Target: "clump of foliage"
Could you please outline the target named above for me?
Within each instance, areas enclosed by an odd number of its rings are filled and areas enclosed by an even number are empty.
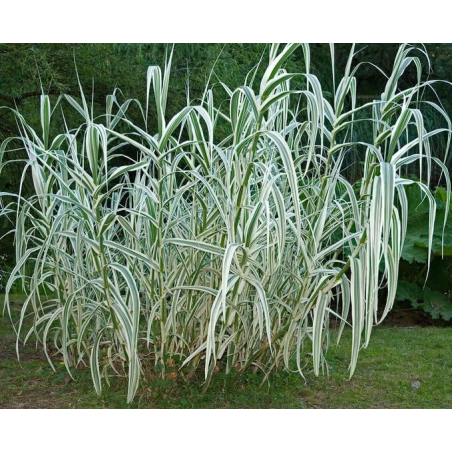
[[[407,230],[400,269],[400,278],[396,296],[397,301],[409,300],[414,308],[421,308],[430,314],[433,319],[442,319],[447,321],[452,318],[452,216],[446,210],[448,206],[447,192],[439,186],[435,193],[437,211],[431,249],[428,242],[429,208],[427,199],[422,197],[413,187],[407,187],[406,192],[409,206]],[[429,257],[432,262],[428,265]]]
[[[332,100],[327,100],[318,78],[311,73],[309,45],[271,46],[268,65],[260,72],[250,73],[242,87],[232,90],[220,83],[221,95],[209,87],[172,117],[166,115],[172,56],[167,59],[164,70],[154,66],[148,69],[145,105],[134,98],[121,103],[115,93],[107,97],[105,114],[96,117],[82,91],[80,101],[67,95],[52,106],[48,95],[41,95],[41,129],[35,131],[20,113],[14,110],[21,133],[2,142],[1,153],[22,146],[27,154],[24,171],[32,174],[35,193],[4,203],[3,213],[15,218],[16,264],[6,288],[5,307],[9,309],[8,292],[15,281],[20,280],[27,295],[17,329],[19,342],[24,318],[30,310],[34,323],[23,339],[35,336],[49,354],[49,344],[59,352],[70,375],[73,366],[90,366],[96,392],[101,393],[103,381],[114,375],[128,376],[128,401],[134,398],[142,371],[150,367],[168,377],[203,366],[207,382],[220,367],[227,373],[255,367],[265,374],[282,367],[304,374],[311,356],[315,375],[324,367],[330,316],[341,318],[338,341],[351,313],[352,343],[350,374],[355,370],[360,349],[368,346],[373,326],[382,321],[393,306],[409,213],[405,186],[414,185],[429,202],[428,249],[433,247],[436,202],[429,189],[432,166],[437,165],[450,183],[447,167],[431,154],[430,139],[437,134],[450,135],[450,127],[425,130],[421,94],[435,82],[421,80],[421,50],[401,45],[381,97],[358,107],[353,47],[342,78],[336,80],[333,45]],[[362,154],[363,174],[358,194],[344,175],[344,157],[351,151]],[[399,90],[399,81],[410,64],[419,69],[417,83]],[[59,108],[66,102],[82,119],[75,127],[69,126]],[[372,124],[372,136],[356,139],[353,130],[361,120]],[[301,71],[288,73],[283,66],[297,54]],[[405,178],[402,173],[418,162],[420,180]],[[60,121],[61,133],[52,134],[51,121]],[[139,112],[140,121],[129,119],[131,111]],[[448,118],[439,105],[435,107],[441,117]],[[444,202],[450,203],[449,184]]]

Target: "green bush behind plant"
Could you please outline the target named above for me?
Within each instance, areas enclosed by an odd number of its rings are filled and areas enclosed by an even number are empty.
[[[414,308],[421,308],[430,314],[433,319],[442,319],[447,321],[452,318],[452,215],[449,214],[445,221],[447,195],[445,189],[438,187],[435,192],[435,197],[437,208],[431,253],[431,261],[430,270],[428,266],[428,257],[429,253],[427,228],[429,221],[429,208],[427,199],[416,190],[409,186],[406,190],[409,206],[408,224],[406,237],[401,260],[399,283],[396,296],[397,301],[409,300]]]

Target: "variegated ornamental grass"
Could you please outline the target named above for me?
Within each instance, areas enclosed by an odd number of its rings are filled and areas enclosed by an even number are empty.
[[[179,369],[204,367],[207,383],[220,366],[226,373],[256,367],[266,376],[279,367],[306,373],[310,361],[316,375],[324,368],[330,317],[340,318],[339,338],[344,326],[352,325],[351,376],[355,369],[360,349],[368,346],[373,326],[381,322],[393,305],[407,221],[407,200],[403,185],[416,184],[430,201],[430,238],[433,232],[436,205],[429,188],[432,165],[440,166],[450,194],[448,169],[432,155],[431,142],[436,134],[451,135],[450,121],[440,105],[421,100],[424,89],[434,89],[434,82],[420,80],[422,50],[401,45],[381,98],[357,107],[357,88],[352,50],[343,77],[336,83],[332,101],[327,100],[317,77],[310,73],[309,45],[271,46],[268,65],[260,82],[251,73],[247,84],[233,91],[221,84],[229,101],[215,103],[216,91],[207,87],[202,98],[191,102],[172,118],[167,117],[166,109],[170,79],[171,56],[163,69],[150,67],[147,74],[147,97],[144,107],[135,99],[120,103],[114,94],[107,98],[105,115],[95,118],[82,92],[80,100],[65,95],[57,105],[77,110],[81,125],[52,136],[51,120],[57,108],[45,94],[41,96],[41,129],[33,130],[16,110],[20,136],[2,142],[0,155],[19,146],[27,151],[24,173],[31,173],[36,193],[27,199],[19,194],[12,203],[3,202],[3,213],[15,221],[16,265],[8,282],[5,307],[9,310],[8,291],[19,278],[27,295],[17,329],[18,342],[34,337],[44,345],[51,366],[50,344],[60,353],[68,372],[79,366],[90,366],[95,390],[100,394],[104,381],[117,374],[128,378],[128,401],[134,398],[145,365],[165,374],[176,362]],[[343,158],[350,151],[358,152],[364,164],[362,182],[354,186],[345,178]],[[435,110],[445,124],[444,129],[426,130],[423,113],[425,107]],[[398,82],[410,65],[419,68],[417,84],[401,90]],[[282,67],[296,50],[300,56],[300,73],[287,73]],[[362,121],[369,123],[369,137],[356,137],[353,126]],[[129,108],[139,108],[143,119],[139,124],[128,119]],[[25,315],[33,315],[33,329],[21,331]],[[419,180],[405,176],[414,163],[419,170]],[[147,119],[153,114],[155,126]]]

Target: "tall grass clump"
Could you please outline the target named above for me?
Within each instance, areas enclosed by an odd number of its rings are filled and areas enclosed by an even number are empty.
[[[309,45],[271,45],[268,65],[259,81],[254,71],[243,86],[234,90],[217,83],[218,92],[207,87],[201,99],[191,102],[171,118],[166,113],[170,81],[171,55],[162,70],[154,65],[148,69],[145,105],[134,99],[120,103],[115,93],[107,97],[105,114],[96,118],[83,94],[78,100],[65,94],[54,106],[44,93],[40,105],[41,126],[36,130],[14,109],[20,134],[1,143],[0,155],[20,147],[27,152],[23,175],[31,174],[35,192],[31,197],[8,194],[2,210],[15,224],[16,265],[6,287],[5,310],[9,310],[8,291],[19,280],[26,295],[17,329],[18,343],[33,337],[42,344],[52,367],[51,353],[60,354],[69,374],[80,365],[90,367],[96,392],[114,375],[128,378],[128,401],[133,399],[145,367],[163,375],[203,367],[207,383],[217,370],[242,372],[252,366],[266,375],[281,367],[303,374],[311,361],[316,376],[324,368],[330,317],[340,319],[338,341],[346,324],[352,327],[350,375],[354,373],[360,349],[369,345],[373,326],[381,322],[393,305],[407,222],[406,185],[416,185],[430,203],[430,246],[432,237],[436,205],[430,190],[430,178],[434,165],[442,171],[450,203],[449,173],[443,162],[432,156],[431,139],[441,133],[450,143],[450,121],[440,105],[422,100],[423,91],[434,88],[434,81],[421,81],[421,50],[405,45],[401,46],[381,97],[356,108],[357,88],[352,50],[342,78],[336,78],[333,102],[326,100],[317,76],[311,74]],[[353,150],[363,163],[363,179],[352,185],[344,175],[344,157]],[[430,131],[425,127],[423,105],[435,110],[445,126]],[[418,69],[417,84],[400,90],[399,82],[408,66]],[[81,121],[76,127],[67,126],[62,107],[74,109]],[[301,73],[286,73],[283,63],[299,55]],[[371,137],[357,137],[358,122],[371,123]],[[32,315],[32,329],[22,332],[26,315]],[[405,176],[413,165],[420,170],[416,179]],[[131,121],[129,113],[138,111],[142,121]]]

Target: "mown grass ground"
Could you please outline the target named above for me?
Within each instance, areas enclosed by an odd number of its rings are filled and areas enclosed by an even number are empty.
[[[331,375],[316,378],[308,373],[306,383],[296,374],[280,372],[270,378],[270,387],[266,384],[262,386],[262,375],[250,373],[234,381],[223,375],[217,375],[208,390],[203,392],[200,384],[178,381],[154,379],[143,383],[133,404],[127,406],[125,380],[113,380],[102,396],[98,398],[93,389],[88,369],[75,372],[76,382],[69,379],[63,366],[56,361],[56,372],[52,371],[40,349],[31,344],[21,348],[21,364],[17,361],[15,353],[15,336],[8,317],[1,317],[0,322],[0,407],[5,408],[250,408],[452,408],[452,328],[412,328],[377,327],[374,331],[370,347],[361,353],[358,367],[352,380],[348,380],[348,372],[350,334],[346,335],[339,347],[332,346],[328,354]],[[14,315],[16,316],[22,300],[18,297],[14,301]]]

